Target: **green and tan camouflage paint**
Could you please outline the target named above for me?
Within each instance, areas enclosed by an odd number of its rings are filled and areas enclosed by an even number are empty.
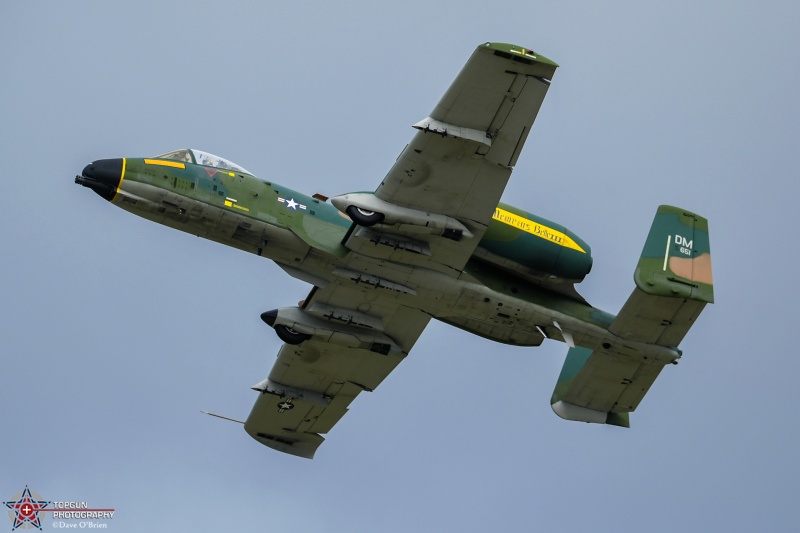
[[[636,285],[645,293],[658,296],[677,297],[713,304],[714,299],[708,221],[701,216],[673,206],[662,205],[658,209],[634,275]]]

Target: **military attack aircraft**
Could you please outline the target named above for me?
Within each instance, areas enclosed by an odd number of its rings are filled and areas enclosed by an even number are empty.
[[[260,443],[286,453],[312,459],[323,439],[362,391],[373,391],[410,351],[431,318],[498,342],[521,346],[538,346],[547,338],[567,343],[569,350],[551,399],[552,410],[563,419],[629,427],[629,418],[665,365],[677,363],[682,354],[678,346],[707,303],[714,303],[707,220],[682,208],[659,206],[634,275],[635,289],[617,316],[590,306],[574,288],[592,269],[590,245],[563,226],[499,201],[558,65],[530,49],[502,43],[486,43],[478,47],[430,115],[412,126],[418,130],[375,191],[344,194],[331,199],[318,195],[310,196],[257,177],[234,163],[200,150],[182,149],[148,158],[102,159],[89,164],[75,180],[117,206],[149,220],[271,259],[289,274],[314,286],[300,305],[274,309],[260,315],[284,343],[268,377],[253,387],[259,394],[243,428]]]

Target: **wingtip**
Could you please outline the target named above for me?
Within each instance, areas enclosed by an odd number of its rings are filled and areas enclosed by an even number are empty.
[[[487,42],[482,45],[482,47],[507,54],[511,54],[529,59],[538,63],[545,64],[556,68],[560,67],[557,63],[550,59],[538,53],[531,49],[521,46],[508,43],[491,42]]]

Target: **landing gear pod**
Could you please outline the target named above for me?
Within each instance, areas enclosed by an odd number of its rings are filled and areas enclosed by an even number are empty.
[[[386,216],[382,213],[376,212],[363,209],[354,205],[350,205],[346,210],[347,215],[357,224],[364,227],[370,227],[383,221]]]
[[[353,221],[362,226],[368,227],[380,223],[391,225],[404,225],[413,226],[429,234],[441,235],[454,240],[459,240],[463,237],[470,238],[474,236],[468,228],[458,220],[452,217],[437,213],[432,213],[393,204],[380,199],[372,193],[351,193],[332,198],[331,203],[341,211],[348,214]]]
[[[339,345],[351,348],[361,348],[385,355],[398,353],[402,351],[393,339],[369,324],[369,317],[362,316],[362,323],[351,321],[347,323],[341,323],[336,319],[342,311],[326,307],[328,319],[308,312],[298,307],[285,307],[261,313],[261,319],[268,325],[273,328],[280,339],[287,344],[298,345],[310,339]]]
[[[277,335],[285,344],[298,345],[310,338],[310,335],[305,334],[298,332],[287,326],[282,324],[277,324],[274,328]]]

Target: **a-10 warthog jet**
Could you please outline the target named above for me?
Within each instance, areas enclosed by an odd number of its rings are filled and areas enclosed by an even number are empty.
[[[564,419],[629,427],[629,418],[664,366],[682,357],[677,347],[706,304],[714,302],[707,219],[673,206],[659,206],[636,269],[634,291],[617,316],[592,307],[573,289],[592,269],[590,246],[565,227],[499,201],[558,65],[527,48],[490,42],[478,47],[430,116],[413,125],[418,131],[374,192],[356,192],[329,199],[319,195],[309,196],[255,176],[229,161],[198,150],[182,149],[150,158],[103,159],[87,165],[76,181],[119,207],[153,221],[271,259],[291,275],[314,286],[298,307],[282,307],[260,315],[285,343],[268,377],[253,387],[260,393],[243,427],[256,441],[283,452],[310,458],[359,393],[374,390],[407,355],[431,318],[498,342],[535,347],[548,338],[568,343],[569,351],[551,400],[553,410]]]

